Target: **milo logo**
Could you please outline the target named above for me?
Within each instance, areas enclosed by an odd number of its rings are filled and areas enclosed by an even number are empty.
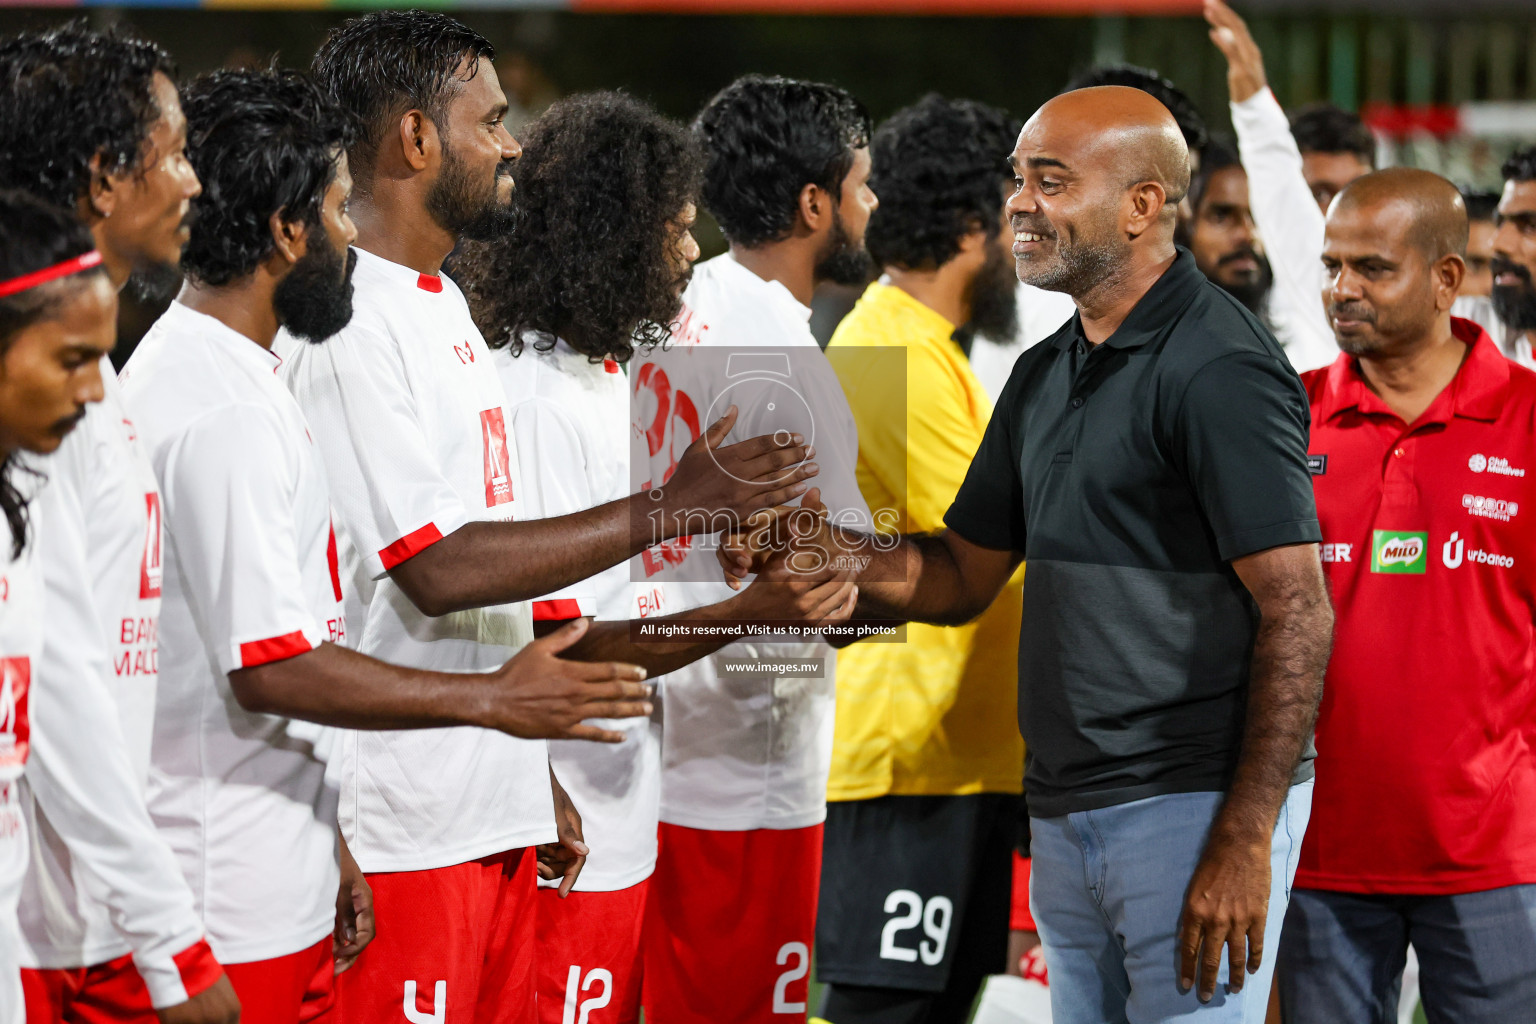
[[[1427,533],[1375,530],[1373,535],[1371,571],[1375,573],[1402,574],[1425,574],[1427,567]]]

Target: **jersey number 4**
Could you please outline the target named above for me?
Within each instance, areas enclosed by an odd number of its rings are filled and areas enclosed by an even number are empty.
[[[898,915],[891,918],[882,929],[880,953],[881,958],[911,963],[920,959],[924,965],[935,966],[943,960],[953,913],[952,901],[944,896],[934,896],[925,903],[917,893],[905,889],[892,891],[885,900],[884,913]],[[921,941],[916,949],[899,944],[898,935],[917,926],[920,921],[927,937]]]

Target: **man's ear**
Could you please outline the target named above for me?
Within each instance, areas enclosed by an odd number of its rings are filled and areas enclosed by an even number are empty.
[[[91,157],[88,166],[89,181],[85,195],[80,199],[81,213],[87,220],[104,219],[109,218],[115,211],[120,193],[120,185],[115,176],[104,171],[102,155],[98,152]]]
[[[1437,261],[1431,269],[1433,283],[1435,290],[1437,311],[1449,310],[1456,300],[1466,272],[1466,265],[1463,258],[1456,254],[1447,254]]]
[[[398,127],[398,139],[403,160],[414,171],[420,172],[428,167],[440,157],[441,141],[437,127],[423,111],[414,109],[402,114]]]
[[[1132,186],[1127,194],[1125,230],[1133,239],[1159,223],[1167,205],[1167,195],[1162,185],[1155,181],[1145,181]]]
[[[814,234],[825,224],[830,222],[833,212],[833,200],[831,195],[815,184],[808,184],[803,187],[799,196],[797,214],[800,221],[807,233]]]
[[[285,220],[286,209],[272,214],[269,219],[269,227],[274,243],[275,250],[274,255],[290,265],[297,263],[307,252],[307,243],[308,227],[299,219]]]

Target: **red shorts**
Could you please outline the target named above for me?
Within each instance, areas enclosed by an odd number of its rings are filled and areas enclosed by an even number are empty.
[[[776,1024],[805,1020],[821,861],[822,825],[792,830],[706,831],[662,823],[659,856],[648,899],[644,939],[645,972],[644,991],[647,1024]]]
[[[650,879],[623,890],[597,892],[571,892],[566,899],[560,899],[556,889],[541,888],[536,896],[539,1024],[635,1024],[639,1018],[641,981],[641,934]]]
[[[1010,924],[1010,931],[1037,931],[1036,924],[1030,910],[1029,891],[1031,872],[1031,860],[1013,852],[1013,879]]]
[[[334,1007],[336,996],[332,937],[327,936],[312,946],[292,954],[265,960],[225,965],[225,969],[241,1004],[240,1024],[307,1024],[325,1017]]]
[[[511,851],[452,866],[428,870],[369,874],[378,934],[352,967],[337,978],[338,1018],[349,1024],[530,1024],[536,1021],[534,964],[536,855],[531,848]]]
[[[86,968],[46,969],[21,969],[21,978],[28,1024],[155,1024],[157,1017],[149,994],[130,953],[107,962]],[[205,941],[200,941],[174,957],[189,999],[201,993],[225,974]]]

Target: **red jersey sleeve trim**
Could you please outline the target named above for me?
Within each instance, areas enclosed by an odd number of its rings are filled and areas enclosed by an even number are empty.
[[[429,523],[380,550],[379,555],[384,570],[389,570],[443,539],[442,535],[435,523]]]
[[[531,608],[533,621],[563,621],[585,616],[592,613],[582,610],[580,602],[574,599],[557,599],[533,602]]]
[[[224,975],[224,971],[205,939],[201,939],[196,943],[172,957],[189,999],[193,998],[205,991]]]
[[[314,647],[301,631],[296,631],[282,636],[241,644],[239,649],[241,668],[251,668],[308,653]]]

